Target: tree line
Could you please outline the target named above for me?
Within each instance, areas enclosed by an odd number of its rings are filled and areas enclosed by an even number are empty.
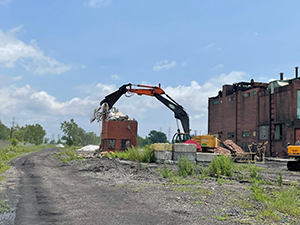
[[[21,126],[17,125],[12,129],[9,128],[0,121],[0,140],[8,140],[12,138],[24,143],[29,143],[37,145],[43,144],[52,144],[61,143],[64,141],[69,145],[81,145],[96,144],[98,145],[101,141],[101,137],[92,132],[87,132],[82,128],[78,126],[72,118],[69,122],[65,121],[61,123],[60,129],[64,134],[61,139],[56,140],[50,140],[49,138],[45,138],[46,132],[40,124],[30,125]]]
[[[83,145],[94,144],[98,145],[101,141],[101,136],[97,136],[94,132],[86,132],[83,128],[79,127],[77,123],[72,119],[69,121],[64,121],[60,123],[60,128],[64,135],[56,141],[45,138],[46,132],[43,127],[39,124],[31,125],[26,125],[21,127],[17,124],[12,130],[6,126],[0,121],[0,140],[8,140],[11,138],[17,139],[20,142],[29,143],[37,145],[43,144],[48,144],[65,143],[70,146],[73,145]],[[142,147],[154,143],[168,143],[167,137],[165,133],[159,131],[151,130],[148,135],[144,138],[137,136],[137,142],[138,146]]]
[[[151,130],[148,135],[144,138],[143,138],[139,136],[137,138],[137,145],[141,147],[145,147],[143,146],[148,145],[155,143],[168,143],[167,137],[165,133],[159,131]]]

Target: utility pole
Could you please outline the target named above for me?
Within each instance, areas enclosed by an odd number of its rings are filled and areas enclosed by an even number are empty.
[[[169,127],[168,130],[168,139],[170,142],[171,136],[170,138],[171,134],[171,127]]]
[[[12,138],[12,135],[14,127],[15,121],[15,117],[13,117],[12,122],[11,130],[10,134],[10,138]]]

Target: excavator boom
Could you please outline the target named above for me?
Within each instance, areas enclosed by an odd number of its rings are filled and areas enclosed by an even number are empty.
[[[113,106],[119,99],[122,95],[128,92],[131,93],[135,93],[139,95],[147,95],[155,97],[155,98],[161,102],[167,107],[174,112],[174,114],[175,118],[180,120],[183,128],[184,133],[185,133],[189,134],[190,130],[189,125],[189,117],[187,113],[181,105],[179,104],[164,92],[161,88],[160,83],[158,87],[154,86],[142,85],[134,85],[138,87],[139,88],[132,88],[133,85],[130,83],[122,85],[117,91],[116,91],[108,95],[100,102],[100,107],[104,104],[108,104],[108,110],[110,110]]]

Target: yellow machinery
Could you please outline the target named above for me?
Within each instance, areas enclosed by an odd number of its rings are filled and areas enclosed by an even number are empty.
[[[287,149],[287,151],[289,158],[293,158],[296,159],[292,161],[288,161],[287,166],[288,169],[291,170],[295,170],[299,171],[300,169],[300,143],[299,141],[294,144],[296,145],[289,145]]]
[[[191,140],[197,141],[200,145],[202,149],[202,151],[210,151],[210,150],[218,147],[219,145],[220,147],[220,140],[212,135],[201,135],[199,136],[191,137]]]

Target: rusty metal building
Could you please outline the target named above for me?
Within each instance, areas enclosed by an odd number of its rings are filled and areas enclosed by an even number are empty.
[[[102,151],[113,151],[124,150],[130,147],[136,147],[137,145],[137,130],[138,124],[136,120],[107,120],[105,115],[102,121],[101,143],[102,147]]]
[[[230,139],[247,151],[250,144],[256,144],[268,142],[266,154],[270,156],[278,156],[282,157],[286,156],[286,148],[289,144],[293,144],[300,139],[300,80],[298,77],[298,67],[295,67],[295,78],[287,80],[283,78],[283,73],[280,73],[280,79],[268,83],[248,82],[242,82],[229,85],[223,85],[222,89],[217,96],[209,98],[208,115],[208,133],[216,136],[222,141]]]

